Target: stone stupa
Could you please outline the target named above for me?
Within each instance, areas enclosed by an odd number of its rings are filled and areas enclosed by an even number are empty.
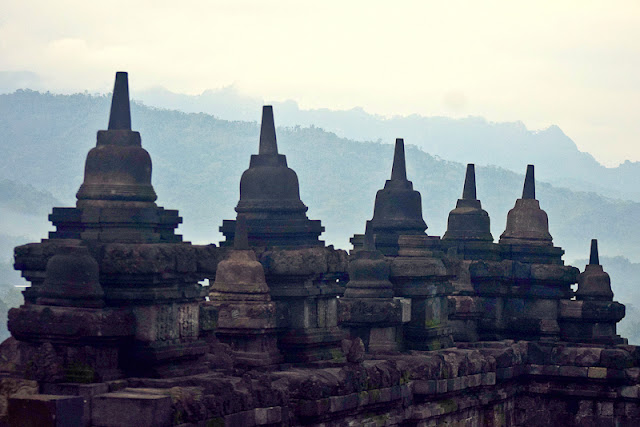
[[[182,221],[177,210],[167,210],[154,204],[157,197],[151,182],[152,162],[148,152],[142,147],[140,133],[131,130],[131,120],[128,81],[128,73],[117,71],[114,87],[108,129],[98,131],[96,147],[92,148],[86,157],[84,181],[76,195],[77,199],[76,208],[54,208],[49,218],[57,230],[50,233],[50,239],[77,239],[97,241],[107,243],[171,243],[181,241],[181,236],[175,234],[175,230]]]
[[[199,373],[205,369],[201,360],[208,347],[199,335],[199,305],[206,290],[197,282],[200,278],[193,265],[181,261],[195,253],[195,248],[174,232],[181,220],[176,210],[166,210],[156,205],[157,196],[151,183],[152,164],[149,153],[142,147],[140,133],[132,130],[127,72],[117,72],[115,80],[108,129],[97,131],[97,145],[89,151],[85,164],[84,180],[77,193],[76,207],[54,208],[49,218],[56,228],[46,240],[17,247],[15,251],[15,266],[32,285],[24,290],[25,305],[12,311],[9,326],[14,336],[24,341],[25,355],[32,351],[40,358],[39,344],[52,344],[62,366],[74,366],[79,363],[91,369],[100,378],[115,378],[122,374],[163,377]],[[47,320],[51,330],[39,330],[33,326],[49,312],[59,317]],[[101,343],[95,350],[85,352],[91,342]]]
[[[536,197],[534,170],[534,165],[528,165],[521,199],[516,200],[515,206],[508,212],[506,227],[499,240],[500,251],[503,257],[516,261],[529,262],[547,264],[563,264],[562,257],[564,250],[554,246],[552,237],[549,232],[548,217],[546,212],[540,208],[540,204]]]
[[[422,215],[422,203],[420,193],[413,189],[413,183],[407,179],[404,144],[404,139],[396,139],[392,170],[390,179],[386,181],[384,188],[377,192],[375,201],[373,218],[367,222],[367,229],[371,226],[371,231],[375,236],[377,249],[383,254],[388,256],[398,255],[398,238],[402,235],[424,235],[427,227]],[[356,249],[363,245],[363,235],[356,235],[350,240]]]
[[[349,279],[343,296],[339,301],[340,318],[342,327],[348,330],[351,337],[362,339],[367,352],[394,352],[401,349],[402,326],[404,322],[409,321],[410,317],[410,306],[407,299],[394,298],[393,285],[389,280],[390,272],[390,266],[384,255],[376,249],[375,238],[369,223],[366,234],[363,248],[356,251],[350,256],[348,267]]]
[[[323,246],[324,242],[318,239],[324,228],[319,220],[309,220],[306,215],[308,209],[300,199],[298,176],[287,164],[286,157],[278,152],[272,106],[264,106],[260,135],[259,154],[251,156],[250,166],[242,175],[240,183],[240,199],[235,209],[238,215],[244,215],[247,220],[249,245],[253,247],[276,247],[286,249]],[[224,220],[220,229],[226,240],[221,242],[221,246],[229,246],[233,244],[235,229],[235,220]]]
[[[545,211],[540,208],[539,201],[536,199],[535,188],[534,165],[528,165],[523,190],[522,197],[516,200],[515,206],[508,212],[506,228],[500,237],[500,244],[520,244],[546,246],[553,246],[552,236],[549,232],[548,217]]]
[[[575,294],[575,300],[562,301],[561,308],[561,321],[563,338],[569,341],[587,342],[602,344],[626,344],[626,340],[617,335],[617,323],[625,317],[625,306],[613,300],[613,295],[610,276],[604,270],[599,260],[598,243],[596,239],[592,239],[591,242],[589,263],[585,266],[585,270],[578,275],[578,288]]]
[[[447,230],[442,239],[445,240],[454,240],[467,242],[471,241],[488,242],[493,242],[493,237],[490,231],[490,219],[488,213],[482,208],[480,200],[477,199],[476,192],[475,167],[474,164],[468,164],[467,167],[463,191],[462,198],[457,201],[456,208],[449,213]]]
[[[210,297],[210,304],[216,308],[218,312],[216,335],[221,341],[230,345],[237,364],[244,366],[264,366],[276,364],[282,359],[277,347],[276,326],[276,307],[269,294],[269,288],[266,282],[263,266],[257,261],[255,252],[249,247],[248,241],[246,221],[243,215],[239,215],[236,224],[236,230],[233,249],[227,258],[218,264],[215,281],[211,286]]]

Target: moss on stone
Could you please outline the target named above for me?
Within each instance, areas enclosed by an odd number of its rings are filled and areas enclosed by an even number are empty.
[[[428,345],[428,348],[430,351],[439,350],[443,348],[442,343],[438,340],[433,340],[435,341],[431,341]]]
[[[224,418],[220,417],[216,417],[211,419],[206,422],[206,427],[225,427],[226,422],[225,424]]]
[[[440,401],[436,404],[443,409],[444,413],[448,413],[457,411],[458,407],[458,406],[457,402],[453,399],[447,399]]]
[[[96,377],[94,369],[90,366],[81,362],[76,361],[72,362],[65,366],[64,371],[64,378],[66,382],[77,383],[91,383],[95,381]]]
[[[407,370],[408,371],[403,371],[399,382],[401,383],[399,384],[404,384],[408,383],[411,379],[411,372]]]
[[[433,328],[437,327],[441,324],[440,320],[436,318],[431,318],[433,319],[426,319],[425,322],[425,328]]]
[[[340,362],[344,361],[345,358],[344,355],[340,349],[335,349],[335,348],[330,350],[331,358],[332,360],[336,362]]]

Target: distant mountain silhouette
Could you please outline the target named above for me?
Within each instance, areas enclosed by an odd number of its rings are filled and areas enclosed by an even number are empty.
[[[615,168],[607,168],[596,161],[590,154],[579,151],[575,143],[555,125],[540,131],[528,130],[522,122],[502,123],[492,123],[480,117],[453,119],[444,117],[400,116],[387,118],[367,113],[361,108],[338,111],[323,109],[301,110],[294,101],[273,103],[278,115],[278,123],[283,126],[317,126],[342,137],[359,141],[380,141],[391,144],[398,137],[404,137],[407,142],[415,145],[434,156],[463,163],[474,162],[479,165],[494,165],[520,173],[527,164],[535,163],[538,172],[550,182],[582,191],[594,191],[609,197],[640,201],[640,162],[626,162]],[[231,86],[218,90],[209,90],[197,96],[176,94],[160,87],[134,93],[134,97],[147,105],[189,112],[203,112],[227,120],[253,120],[263,101],[240,94],[235,87]]]

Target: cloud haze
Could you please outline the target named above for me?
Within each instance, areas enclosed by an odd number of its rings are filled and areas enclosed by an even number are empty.
[[[324,107],[338,109],[361,106],[369,112],[386,115],[408,114],[460,116],[479,115],[493,121],[523,121],[529,128],[544,128],[555,123],[585,151],[589,151],[601,162],[612,166],[626,159],[639,161],[640,103],[640,2],[603,2],[417,1],[413,2],[343,1],[306,2],[302,1],[137,1],[86,2],[78,1],[3,1],[0,23],[0,90],[22,85],[59,92],[110,92],[114,70],[127,70],[136,90],[159,85],[176,92],[195,94],[233,84],[248,94],[271,100],[295,99],[304,108]]]

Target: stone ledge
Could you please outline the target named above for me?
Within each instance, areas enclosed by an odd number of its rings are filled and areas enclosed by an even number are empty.
[[[161,394],[151,389],[139,389],[127,388],[120,391],[95,396],[93,400],[91,419],[92,425],[103,427],[113,427],[129,425],[169,426],[173,424],[173,414],[171,397],[165,394]]]
[[[269,425],[282,422],[283,420],[283,411],[281,407],[270,407],[268,408],[258,408],[251,410],[236,413],[225,416],[223,425],[228,426],[237,426],[250,427],[264,425]],[[211,425],[217,425],[214,421]]]
[[[536,344],[508,341],[500,342],[482,342],[460,348],[435,351],[414,351],[407,354],[385,355],[383,359],[373,359],[371,355],[361,363],[308,366],[304,369],[282,366],[282,370],[243,377],[214,373],[169,379],[150,379],[132,378],[115,383],[80,386],[101,390],[107,387],[114,392],[95,396],[92,413],[95,418],[100,405],[125,408],[130,404],[139,413],[135,415],[144,425],[150,416],[137,408],[164,402],[167,417],[154,424],[214,421],[234,425],[260,425],[274,423],[322,421],[375,419],[381,414],[393,414],[394,419],[420,421],[432,417],[442,420],[461,420],[469,416],[465,411],[485,411],[481,407],[498,408],[514,396],[522,400],[535,395],[542,399],[578,399],[588,401],[613,401],[619,410],[634,413],[636,406],[625,409],[627,404],[640,405],[640,367],[618,368],[630,365],[635,349],[630,347],[610,349],[568,346],[564,344]],[[549,362],[529,363],[543,359],[534,352],[540,346]],[[607,406],[602,413],[610,413]],[[491,408],[484,416],[493,413]],[[562,360],[565,364],[552,363]]]
[[[14,336],[27,341],[77,342],[84,338],[92,340],[96,342],[113,340],[134,335],[134,317],[128,309],[100,308],[86,308],[47,306],[33,304],[10,309],[8,326]]]
[[[83,419],[84,425],[90,425],[91,421],[91,413],[94,396],[107,393],[109,390],[107,383],[80,384],[76,383],[42,383],[39,390],[44,394],[48,394],[74,396],[82,397],[84,402]]]
[[[356,409],[361,410],[371,405],[381,404],[406,399],[410,397],[412,390],[410,386],[406,384],[397,386],[379,389],[368,390],[357,393],[353,393],[339,396],[333,396],[316,400],[301,400],[296,406],[294,412],[300,417],[305,418],[322,416],[324,414],[332,414]]]
[[[39,394],[27,396],[14,396],[9,398],[8,403],[8,421],[10,426],[40,426],[44,427],[51,426],[79,426],[83,424],[84,399],[82,397]]]

